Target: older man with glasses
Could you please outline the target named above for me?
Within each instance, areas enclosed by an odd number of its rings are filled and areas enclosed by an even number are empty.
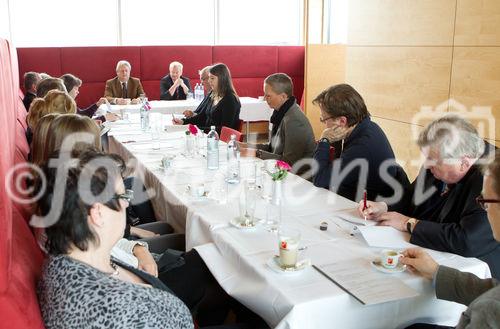
[[[454,253],[467,257],[476,257],[487,262],[494,277],[500,278],[500,244],[495,240],[485,211],[476,199],[480,195],[483,183],[483,175],[480,167],[492,154],[493,146],[485,142],[470,123],[458,116],[450,115],[434,121],[422,131],[417,142],[426,159],[418,177],[404,193],[402,199],[390,208],[383,202],[368,202],[367,208],[363,212],[364,205],[360,204],[360,212],[369,218],[378,221],[380,225],[391,226],[397,229],[411,234],[410,242],[426,248]]]

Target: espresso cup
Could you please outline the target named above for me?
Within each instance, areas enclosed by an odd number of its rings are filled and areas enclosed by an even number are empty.
[[[205,188],[204,184],[194,184],[190,186],[190,193],[192,197],[201,197],[203,196],[205,192]]]
[[[384,268],[392,269],[397,267],[399,262],[399,258],[403,255],[397,251],[393,250],[383,250],[381,254],[381,260],[382,266],[386,267]]]

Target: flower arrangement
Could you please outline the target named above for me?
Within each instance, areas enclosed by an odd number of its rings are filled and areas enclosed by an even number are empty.
[[[199,131],[198,127],[196,125],[190,124],[188,125],[188,129],[185,133],[187,134],[185,135],[189,135],[191,134],[195,136],[196,136]]]
[[[276,166],[276,171],[272,173],[268,172],[274,181],[280,181],[284,179],[287,175],[288,171],[292,170],[291,169],[291,166],[286,162],[279,160],[276,163],[275,168]]]

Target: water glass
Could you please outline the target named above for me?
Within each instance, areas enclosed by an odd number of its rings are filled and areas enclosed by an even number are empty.
[[[153,150],[159,150],[161,145],[160,144],[161,133],[160,126],[158,125],[154,125],[151,130],[152,146]]]
[[[255,185],[251,185],[246,179],[241,186],[239,201],[240,219],[241,223],[246,226],[254,226],[254,217],[256,205],[257,198]]]
[[[189,158],[192,158],[195,154],[196,153],[195,146],[196,142],[195,140],[195,136],[194,136],[190,134],[188,135],[186,135],[185,144],[185,156]]]
[[[240,166],[241,167],[240,174],[242,179],[246,180],[247,184],[251,187],[255,188],[257,185],[257,171],[259,167],[259,165],[257,161],[241,161]]]
[[[264,160],[264,164],[262,168],[262,198],[269,201],[271,200],[273,191],[273,181],[271,175],[273,173],[276,171],[276,160]]]

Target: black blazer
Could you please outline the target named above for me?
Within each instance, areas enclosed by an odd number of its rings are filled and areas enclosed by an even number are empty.
[[[184,100],[188,97],[187,96],[184,92],[183,88],[178,87],[172,96],[168,91],[172,86],[174,82],[170,76],[171,75],[167,75],[161,79],[160,82],[160,99],[163,100]],[[183,76],[179,77],[184,81],[184,83],[188,88],[190,93],[192,90],[190,84],[189,79]]]
[[[210,126],[214,125],[219,135],[223,126],[238,130],[239,126],[239,117],[241,105],[237,96],[229,94],[222,98],[215,107],[211,99],[207,94],[208,99],[205,110],[193,116],[193,117],[184,119],[184,124],[194,124],[204,131],[210,131]]]
[[[334,160],[330,159],[330,144],[326,142],[319,142],[313,156],[319,167],[318,171],[315,175],[313,181],[315,186],[321,187],[334,190],[337,194],[354,201],[360,201],[356,197],[358,186],[360,179],[360,167],[356,166],[339,182],[335,176],[332,180],[332,171],[335,165],[339,166],[341,172],[348,166],[354,162],[363,159],[367,161],[368,165],[368,170],[366,182],[367,198],[370,200],[376,200],[377,196],[390,197],[394,194],[394,188],[390,185],[386,183],[379,173],[379,169],[382,163],[386,161],[392,161],[391,166],[387,168],[387,173],[401,184],[405,188],[409,186],[409,181],[404,171],[395,161],[394,153],[390,144],[385,134],[379,126],[368,117],[359,122],[358,124],[344,141],[343,146],[341,141],[333,144],[335,151]]]
[[[30,106],[32,102],[36,97],[36,95],[30,92],[27,92],[25,95],[24,100],[23,98],[23,103],[26,109],[26,111],[29,111]]]
[[[405,192],[402,200],[390,209],[420,220],[412,233],[410,242],[423,247],[457,254],[467,257],[475,257],[487,262],[494,278],[500,278],[500,244],[495,240],[488,220],[486,211],[482,209],[476,201],[482,190],[483,176],[479,165],[473,165],[465,176],[456,184],[450,188],[445,197],[441,196],[444,183],[436,179],[429,170],[422,169],[417,178]],[[433,187],[434,192],[424,201],[418,201],[418,196]],[[495,148],[486,142],[486,149],[483,159]],[[419,178],[424,181],[423,187],[417,188]]]

